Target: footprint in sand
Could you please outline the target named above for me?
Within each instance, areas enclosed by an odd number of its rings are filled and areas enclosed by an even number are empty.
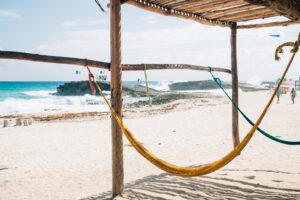
[[[9,169],[9,168],[5,166],[1,166],[0,164],[0,171],[3,170]]]
[[[251,180],[255,179],[255,176],[244,176],[244,178],[251,179]]]
[[[281,180],[271,180],[274,182],[284,182]]]

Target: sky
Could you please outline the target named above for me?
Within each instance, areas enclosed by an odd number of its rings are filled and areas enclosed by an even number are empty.
[[[66,56],[99,60],[109,62],[110,58],[109,18],[110,14],[107,5],[108,1],[99,0],[107,12],[101,12],[94,0],[0,0],[0,50],[25,52],[61,56]],[[122,5],[122,63],[140,64],[145,63],[175,63],[230,68],[230,29],[204,25],[188,20],[164,16],[128,5]],[[279,63],[274,60],[274,52],[277,46],[288,41],[295,41],[300,29],[300,24],[286,27],[276,27],[260,29],[238,30],[237,38],[239,80],[244,82],[257,83],[261,81],[275,81],[281,74],[290,56],[288,48]],[[0,81],[59,81],[82,80],[87,79],[87,73],[85,69],[79,66],[41,63],[24,61],[6,60],[0,60]],[[209,73],[205,72],[165,70],[148,71],[148,79],[152,81],[178,81],[210,79]],[[287,78],[300,79],[300,57],[298,54]],[[123,72],[123,80],[131,80],[144,79],[143,72]],[[224,80],[230,80],[230,75],[219,73],[218,76]],[[100,69],[93,69],[93,73],[100,74]],[[279,38],[271,37],[272,34],[281,34]],[[82,73],[76,76],[76,70]]]

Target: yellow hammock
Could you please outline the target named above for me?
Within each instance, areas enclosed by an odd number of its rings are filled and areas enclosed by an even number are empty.
[[[174,175],[184,177],[190,177],[199,176],[211,173],[223,167],[234,159],[244,148],[248,143],[252,137],[254,133],[262,121],[268,110],[276,94],[276,93],[283,81],[298,50],[297,48],[299,44],[300,38],[300,33],[299,35],[298,41],[294,43],[293,53],[287,66],[281,78],[279,83],[273,93],[271,97],[263,111],[257,121],[244,138],[234,149],[222,158],[211,163],[204,165],[197,166],[193,167],[183,167],[172,164],[165,161],[157,157],[146,149],[132,134],[125,126],[120,118],[113,108],[108,100],[105,96],[100,87],[94,79],[94,82],[99,92],[104,99],[106,103],[109,107],[112,114],[116,121],[127,138],[134,148],[145,158],[153,164],[162,170]]]

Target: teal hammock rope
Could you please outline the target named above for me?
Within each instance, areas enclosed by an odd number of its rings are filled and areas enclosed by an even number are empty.
[[[244,118],[247,122],[253,126],[254,124],[254,122],[242,111],[229,95],[222,86],[222,82],[220,78],[215,77],[213,73],[212,74],[211,69],[209,66],[209,72],[212,77],[214,81],[218,86],[221,89],[231,102],[232,104],[239,112]],[[290,145],[300,145],[300,141],[289,141],[280,139],[266,132],[258,127],[257,130],[262,134],[268,138],[272,140],[283,144]]]

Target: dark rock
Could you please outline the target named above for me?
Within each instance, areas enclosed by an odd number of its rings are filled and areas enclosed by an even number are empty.
[[[185,90],[204,90],[219,89],[219,88],[216,83],[212,80],[207,80],[203,81],[193,81],[183,82],[173,83],[169,85],[170,90],[178,90],[176,91]],[[231,85],[227,83],[222,83],[222,86],[226,89],[230,89],[231,87]]]
[[[78,82],[72,82],[64,83],[64,84],[57,87],[57,91],[58,92],[53,95],[66,96],[81,96],[87,94],[91,94],[91,90],[88,81],[80,81]],[[146,92],[146,88],[143,86],[137,85],[135,86],[124,86],[122,87],[123,91],[123,95],[126,96],[126,95],[134,97],[145,97],[147,96]],[[106,82],[97,82],[103,91],[110,91],[110,84]],[[150,96],[155,96],[161,93],[162,92],[152,89],[150,89]],[[99,95],[99,92],[97,92],[97,95]]]
[[[179,93],[175,92],[171,93],[170,92],[168,93],[163,93],[156,96],[152,98],[152,105],[160,105],[172,102],[177,100],[184,99],[202,98],[204,96],[203,94],[195,93]],[[138,107],[150,105],[148,101],[139,101],[126,106],[131,107]]]

